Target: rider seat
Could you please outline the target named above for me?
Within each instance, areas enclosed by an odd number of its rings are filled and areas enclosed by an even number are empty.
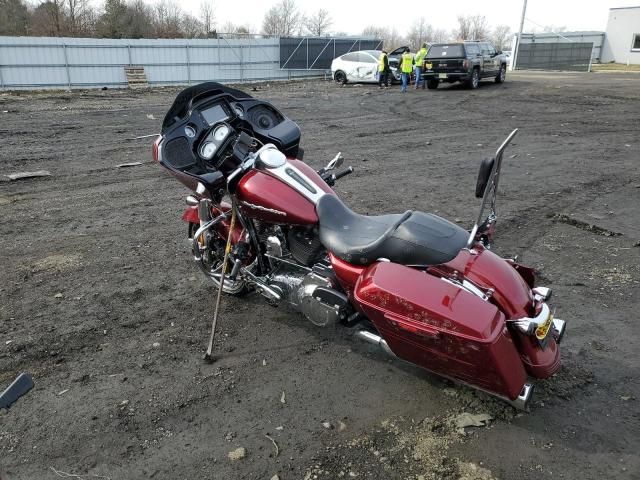
[[[331,252],[344,261],[358,265],[368,265],[383,257],[394,263],[413,266],[425,266],[445,263],[453,259],[466,245],[469,235],[467,231],[456,225],[433,214],[409,211],[402,214],[371,216],[360,215],[352,211],[335,195],[326,194],[319,199],[316,209],[319,220],[319,233],[322,244]]]

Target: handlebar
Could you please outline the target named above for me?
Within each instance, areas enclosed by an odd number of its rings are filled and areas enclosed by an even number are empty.
[[[354,167],[350,166],[340,172],[333,174],[330,175],[325,178],[323,177],[325,181],[329,186],[333,186],[337,180],[338,180],[354,172]]]

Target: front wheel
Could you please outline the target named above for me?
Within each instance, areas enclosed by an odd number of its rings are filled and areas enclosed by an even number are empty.
[[[212,280],[216,288],[219,288],[221,278],[222,266],[226,245],[226,241],[214,232],[202,234],[197,243],[198,247],[194,244],[193,253],[196,259],[198,265],[205,275]],[[239,295],[247,292],[247,286],[245,282],[237,278],[233,281],[226,276],[223,288],[224,293],[232,295]],[[199,227],[197,224],[190,224],[190,237],[194,234]],[[208,248],[202,248],[202,241],[208,242]],[[227,269],[227,274],[230,270],[230,262],[228,262]],[[197,247],[199,251],[194,251]]]
[[[347,83],[347,77],[344,71],[337,71],[334,76],[334,80],[339,84],[343,85]]]
[[[495,83],[497,83],[499,84],[504,82],[506,78],[506,65],[503,64],[501,67],[499,72],[495,79]]]
[[[439,85],[439,80],[437,79],[428,79],[427,82],[427,88],[430,89],[437,89]]]
[[[467,81],[467,87],[471,89],[477,89],[479,85],[479,73],[478,69],[474,69],[472,72],[471,78]]]

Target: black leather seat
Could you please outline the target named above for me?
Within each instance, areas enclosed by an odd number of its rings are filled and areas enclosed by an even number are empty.
[[[445,263],[455,258],[461,249],[465,247],[469,233],[460,227],[433,214],[408,211],[402,214],[375,216],[364,216],[351,211],[337,196],[328,194],[320,198],[316,207],[319,220],[319,230],[320,240],[327,249],[343,260],[356,265],[367,265],[381,258],[385,258],[395,263],[416,266],[424,266]]]

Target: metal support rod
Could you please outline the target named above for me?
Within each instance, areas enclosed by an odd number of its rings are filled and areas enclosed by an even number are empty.
[[[191,83],[191,73],[190,56],[189,45],[187,42],[186,46],[186,50],[187,70],[187,79],[189,86]]]
[[[226,268],[229,255],[231,248],[232,238],[234,231],[236,216],[236,209],[235,202],[232,201],[232,214],[230,224],[228,237],[221,270],[219,288],[217,296],[214,314],[212,322],[210,337],[207,350],[204,357],[208,362],[212,362],[215,360],[212,353],[217,321],[219,314],[222,293],[223,291],[226,274]]]
[[[522,34],[525,17],[527,5],[527,0],[524,0],[521,18],[518,35],[516,47],[512,63],[512,70],[516,71],[517,65],[517,61],[519,50],[521,43]]]
[[[69,67],[66,44],[63,44],[63,50],[65,65],[66,74],[67,78],[67,83],[69,90],[71,87],[71,83]]]
[[[128,62],[129,66],[132,66],[132,60],[131,45],[129,44],[127,45],[128,53]]]

